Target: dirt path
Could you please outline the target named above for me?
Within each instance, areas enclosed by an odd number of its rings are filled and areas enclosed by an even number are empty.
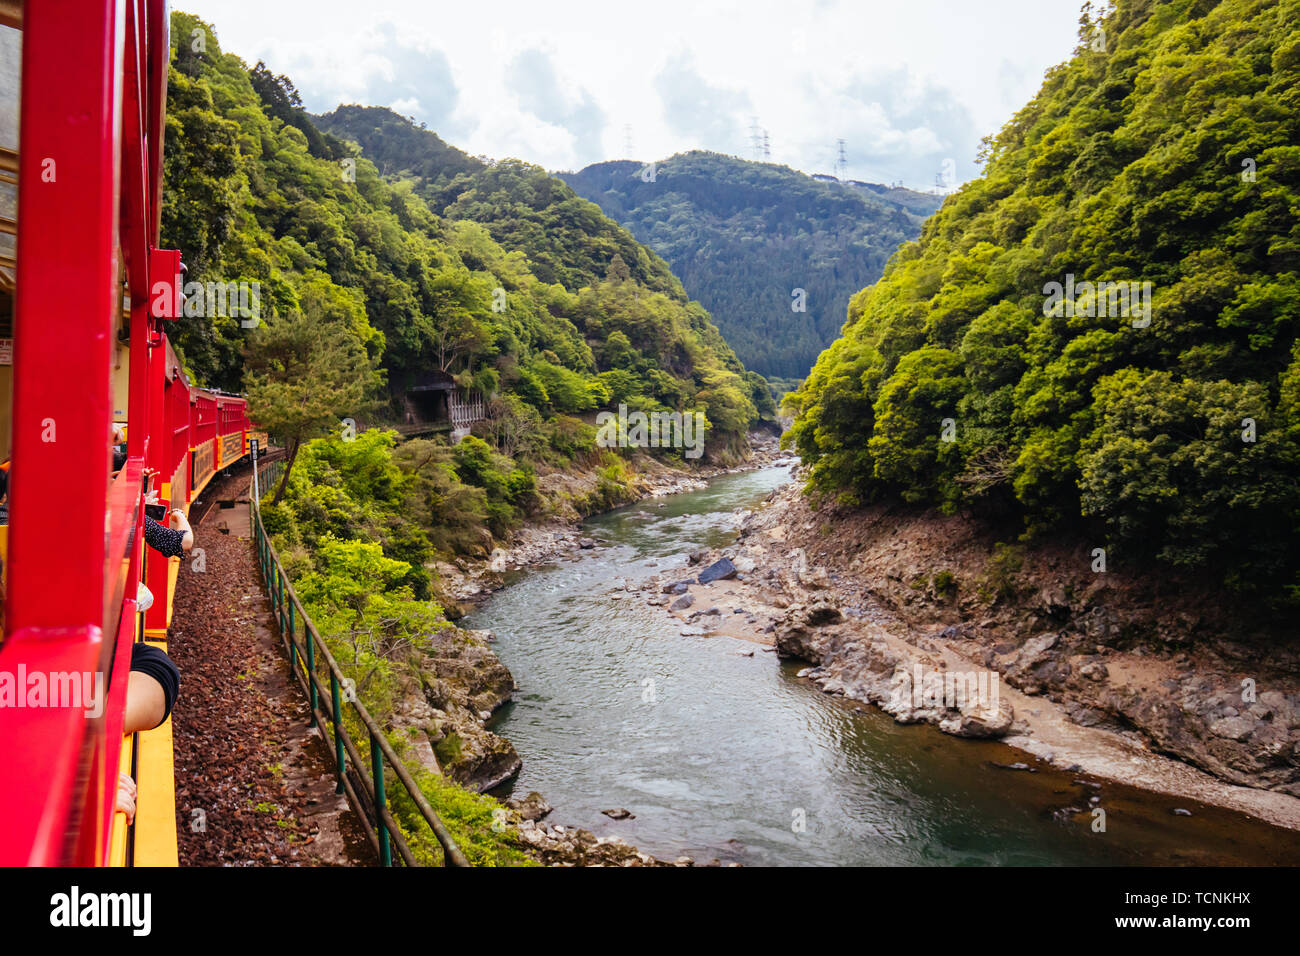
[[[182,865],[373,865],[369,848],[343,796],[337,794],[318,731],[308,726],[309,710],[290,674],[262,588],[248,527],[247,468],[216,478],[192,509],[197,516],[195,551],[181,563],[169,649],[182,674],[180,697],[174,711],[178,843]],[[203,571],[198,571],[195,559],[201,547]]]

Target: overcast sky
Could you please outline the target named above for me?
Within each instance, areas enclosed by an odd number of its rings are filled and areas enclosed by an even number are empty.
[[[697,147],[753,158],[753,122],[768,134],[771,160],[813,173],[835,173],[838,139],[844,139],[848,177],[929,189],[949,158],[960,183],[976,173],[974,158],[981,136],[996,131],[1038,89],[1044,70],[1068,58],[1075,43],[1080,0],[737,0],[490,0],[453,3],[405,0],[174,0],[174,5],[214,24],[223,50],[289,75],[312,112],[327,112],[342,102],[384,105],[417,118],[457,147],[496,158],[518,157],[556,171],[612,158],[657,159]]]

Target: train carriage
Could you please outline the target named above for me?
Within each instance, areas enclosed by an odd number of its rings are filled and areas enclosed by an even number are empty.
[[[180,309],[180,253],[158,248],[169,43],[165,0],[61,0],[60,4],[0,0],[0,52],[21,51],[0,58],[0,99],[18,122],[18,137],[0,121],[0,459],[8,461],[9,525],[0,527],[5,593],[0,668],[0,865],[176,864],[176,839],[170,720],[154,730],[124,738],[124,704],[133,641],[165,641],[181,559],[165,559],[143,547],[144,498],[153,489],[164,503],[187,510],[217,473],[247,455],[251,434],[244,399],[197,387],[189,381],[165,333]],[[139,788],[134,826],[114,809],[119,768],[132,773]],[[69,699],[70,675],[87,675],[102,686],[98,707]],[[126,426],[126,462],[113,473],[110,439],[115,422]],[[137,606],[137,582],[144,582],[156,599],[145,614]],[[31,694],[37,677],[50,693]]]

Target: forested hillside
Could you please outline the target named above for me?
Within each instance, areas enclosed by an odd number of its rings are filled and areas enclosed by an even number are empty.
[[[663,260],[557,178],[534,166],[514,159],[467,169],[436,135],[383,107],[344,106],[315,119],[323,130],[360,145],[364,155],[393,178],[411,183],[416,193],[426,199],[434,211],[450,219],[480,221],[503,247],[525,251],[534,274],[547,282],[557,282],[573,293],[604,278],[613,256],[619,255],[634,282],[686,304],[688,300],[681,284]]]
[[[338,129],[344,136],[360,145],[365,156],[375,163],[381,175],[388,176],[400,174],[421,184],[442,185],[460,173],[475,173],[487,167],[486,163],[445,142],[436,134],[385,107],[341,105],[325,116],[310,116],[313,125],[327,133]]]
[[[595,164],[575,173],[559,174],[578,194],[593,201],[666,259],[691,295],[700,300],[746,365],[768,376],[803,378],[821,351],[841,332],[850,295],[879,277],[888,259],[902,242],[918,237],[923,219],[939,205],[940,198],[906,190],[818,180],[791,168],[694,150],[654,164],[653,170],[639,162],[618,161]]]
[[[230,317],[183,318],[172,335],[189,368],[202,382],[230,389],[243,387],[247,349],[258,334],[275,336],[283,317],[307,311],[315,327],[347,332],[339,355],[358,345],[388,384],[374,414],[382,421],[386,398],[399,394],[414,377],[431,368],[453,374],[461,384],[497,397],[495,428],[528,435],[532,457],[569,454],[589,437],[572,417],[623,402],[642,409],[698,410],[707,414],[712,449],[734,448],[769,394],[760,379],[745,371],[700,306],[687,300],[667,266],[596,209],[540,170],[513,161],[486,167],[404,121],[388,123],[378,140],[415,134],[431,151],[404,166],[427,174],[414,181],[386,182],[369,159],[315,125],[302,109],[291,81],[222,53],[211,31],[204,52],[179,44],[171,78],[166,165],[165,240],[184,250],[190,279],[260,282],[265,328],[251,332]],[[442,186],[454,198],[431,209],[422,193]],[[189,37],[201,22],[181,14],[172,35]]]
[[[1022,515],[1029,531],[1080,530],[1123,566],[1205,568],[1264,600],[1299,599],[1300,435],[1300,215],[1300,4],[1294,0],[1121,0],[1104,21],[1084,22],[1075,58],[1049,73],[1038,95],[990,142],[984,174],[950,197],[917,241],[897,252],[879,282],[853,297],[845,334],[825,352],[795,402],[799,414],[792,434],[818,488],[854,502],[891,499]],[[1088,283],[1107,281],[1151,282],[1150,312],[1131,299],[1127,311]],[[1074,290],[1052,309],[1051,282]]]

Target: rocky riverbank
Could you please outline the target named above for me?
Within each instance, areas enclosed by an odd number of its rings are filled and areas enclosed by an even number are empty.
[[[541,794],[534,791],[521,800],[512,798],[505,803],[515,815],[513,825],[520,841],[530,855],[545,865],[562,866],[679,867],[692,867],[697,864],[690,856],[682,856],[668,862],[641,852],[617,836],[598,837],[589,830],[544,822],[544,818],[553,811]],[[629,812],[621,809],[610,809],[607,813],[617,818]],[[720,861],[714,860],[705,865],[721,865]]]
[[[438,562],[430,568],[436,573],[439,591],[450,616],[457,617],[477,601],[504,586],[507,573],[577,557],[579,552],[595,544],[581,533],[580,522],[588,516],[566,505],[552,508],[552,513],[517,530],[509,541],[494,547],[487,556]],[[741,464],[728,466],[708,464],[684,468],[667,465],[646,455],[633,460],[634,476],[619,504],[699,490],[712,478],[767,466],[786,457],[775,436],[763,431],[749,434],[749,457]],[[598,484],[595,472],[582,474],[560,473],[539,477],[539,488],[550,501],[570,502],[589,496]]]
[[[1215,594],[1184,582],[1144,580],[1131,574],[1093,572],[1088,549],[1062,542],[1036,548],[992,546],[988,529],[961,518],[884,508],[847,513],[811,506],[794,483],[773,493],[762,509],[737,514],[738,540],[733,547],[695,554],[641,586],[644,598],[678,616],[687,635],[723,634],[749,641],[774,655],[808,662],[801,674],[827,693],[879,707],[905,723],[924,721],[954,735],[996,739],[1063,768],[1249,813],[1277,825],[1300,829],[1300,660],[1293,649],[1217,607]]]

